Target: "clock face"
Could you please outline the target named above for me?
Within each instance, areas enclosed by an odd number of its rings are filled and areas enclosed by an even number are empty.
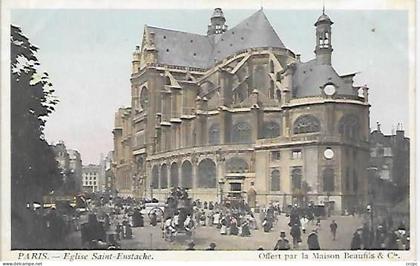
[[[332,159],[334,156],[334,151],[330,148],[326,148],[328,149],[325,149],[324,153],[324,157],[327,159]]]
[[[324,87],[324,91],[326,95],[331,96],[335,94],[336,90],[335,86],[331,84],[329,84]]]

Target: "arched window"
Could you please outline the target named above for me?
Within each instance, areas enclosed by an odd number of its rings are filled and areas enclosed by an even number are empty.
[[[209,159],[204,159],[199,163],[198,168],[198,187],[201,188],[215,188],[216,186],[216,165],[213,160]]]
[[[163,190],[163,188],[168,188],[168,177],[167,166],[168,165],[164,164],[161,166],[160,181],[160,186]]]
[[[219,144],[220,142],[220,129],[219,124],[214,124],[209,128],[208,137],[208,141],[210,145]]]
[[[323,173],[323,191],[326,192],[333,192],[334,190],[335,183],[334,180],[334,169],[330,168],[326,168]]]
[[[182,187],[187,188],[192,188],[192,183],[193,185],[192,178],[192,166],[191,162],[187,161],[184,161],[182,165],[181,172],[181,182]]]
[[[158,189],[159,187],[159,179],[158,166],[154,165],[156,166],[153,166],[152,170],[152,174],[151,187],[154,189]]]
[[[232,135],[232,142],[235,143],[251,143],[252,136],[251,127],[247,122],[238,122],[233,126]]]
[[[170,187],[178,187],[179,183],[178,166],[175,162],[171,164],[170,173]]]
[[[274,138],[280,136],[280,128],[279,124],[273,121],[267,121],[269,122],[264,122],[263,127],[263,138]]]
[[[140,94],[140,105],[142,109],[146,109],[149,100],[148,91],[146,87],[143,87]]]
[[[346,115],[340,119],[338,130],[341,135],[341,136],[352,139],[356,139],[359,138],[359,131],[360,127],[359,125],[359,121],[356,115],[350,114],[351,115]]]
[[[293,190],[300,189],[301,189],[302,185],[302,167],[294,167],[291,174],[292,176],[292,186]]]
[[[320,123],[318,119],[312,115],[302,115],[296,119],[294,123],[293,130],[294,134],[311,133],[320,131]]]
[[[273,61],[270,60],[269,67],[270,65],[270,73],[274,73],[274,65]]]
[[[269,86],[268,81],[269,81],[269,77],[267,74],[267,69],[265,66],[261,65],[257,65],[254,69],[253,82],[253,84],[249,84],[255,88],[266,88]]]
[[[240,173],[249,172],[249,167],[246,161],[245,160],[240,158],[235,157],[226,161],[226,168],[227,172],[232,173]]]
[[[273,170],[271,173],[271,191],[280,191],[280,171],[278,170]]]

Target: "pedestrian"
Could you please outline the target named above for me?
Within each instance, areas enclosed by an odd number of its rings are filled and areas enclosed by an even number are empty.
[[[309,251],[310,250],[320,250],[320,244],[319,246],[318,236],[316,232],[316,230],[313,230],[308,236],[307,242]]]
[[[286,238],[286,233],[283,231],[282,230],[280,234],[280,238],[277,242],[274,248],[274,250],[288,250],[290,249],[290,245],[288,240]]]
[[[334,242],[336,239],[336,234],[338,225],[337,224],[334,219],[333,221],[332,219],[331,225],[330,223],[330,228]]]
[[[303,234],[307,233],[306,232],[306,228],[307,224],[309,221],[304,215],[300,220]]]
[[[150,223],[152,226],[156,226],[157,224],[157,216],[155,212],[152,212],[150,216]]]
[[[180,225],[179,220],[180,215],[178,211],[176,211],[175,214],[172,219],[172,227],[176,229],[179,228]]]
[[[210,243],[208,248],[205,250],[215,250],[216,244],[212,242],[213,243]]]
[[[320,218],[317,218],[316,225],[316,229],[318,233],[321,229],[321,222]]]
[[[298,224],[294,224],[291,228],[290,235],[292,236],[293,240],[293,248],[296,249],[301,241],[301,233],[300,228]]]
[[[230,227],[230,235],[238,235],[239,231],[236,218],[232,216],[231,218]]]
[[[351,245],[350,249],[353,250],[360,250],[361,248],[361,240],[359,230],[356,230],[353,235],[352,242],[351,240]]]
[[[201,213],[200,218],[200,225],[202,226],[206,226],[206,215],[204,209]]]
[[[140,211],[136,208],[135,208],[132,215],[132,227],[139,227],[140,221],[140,215],[141,215]]]
[[[208,212],[207,217],[208,222],[206,223],[210,226],[213,226],[213,212]]]
[[[195,243],[192,241],[188,243],[188,248],[187,246],[186,250],[190,250],[191,251],[195,250],[194,245],[195,247]]]
[[[362,239],[363,249],[365,250],[370,249],[371,243],[371,231],[367,223],[366,222],[363,226],[362,231]]]
[[[175,237],[176,230],[173,226],[172,218],[168,216],[164,224],[164,239],[166,240],[173,241]]]
[[[187,216],[184,222],[184,227],[185,231],[187,234],[187,235],[191,236],[192,234],[192,232],[195,226],[194,221],[191,217],[191,215],[187,215]]]
[[[220,234],[222,235],[226,235],[227,233],[227,220],[225,216],[223,216],[220,221]]]
[[[88,238],[87,236],[87,241],[98,240],[106,241],[106,234],[104,229],[102,225],[97,220],[97,218],[95,214],[91,214],[88,216],[88,220],[87,229],[86,227]]]
[[[122,227],[123,238],[126,239],[131,239],[132,237],[132,230],[130,225],[128,221],[126,219],[124,222],[123,220]]]
[[[244,221],[243,221],[241,226],[242,228],[241,236],[243,237],[247,237],[251,236],[251,234],[249,226],[249,223],[245,218]]]
[[[272,227],[272,225],[271,221],[270,221],[266,218],[265,217],[262,223],[262,225],[264,232],[270,232],[270,231]]]

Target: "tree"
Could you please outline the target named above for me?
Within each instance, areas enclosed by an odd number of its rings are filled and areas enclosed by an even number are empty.
[[[42,196],[55,189],[59,186],[61,181],[58,166],[53,151],[46,141],[43,132],[45,125],[46,119],[54,110],[54,106],[59,102],[53,94],[52,85],[46,72],[40,73],[38,69],[39,64],[36,54],[38,48],[30,43],[29,39],[24,35],[19,27],[11,25],[11,142],[11,188],[12,248],[21,248],[30,245],[27,236],[30,225],[28,219],[28,211],[25,204],[35,202],[42,202]]]

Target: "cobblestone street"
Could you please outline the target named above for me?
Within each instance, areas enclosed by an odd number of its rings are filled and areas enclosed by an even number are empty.
[[[265,233],[259,225],[259,230],[251,230],[251,237],[245,237],[225,235],[220,235],[219,230],[213,226],[200,226],[196,229],[192,238],[195,244],[195,248],[198,250],[206,249],[211,242],[217,243],[216,250],[257,250],[260,246],[266,250],[273,249],[281,231],[284,230],[292,246],[292,239],[289,233],[290,230],[288,226],[289,219],[282,214],[271,232]],[[350,244],[353,233],[361,224],[361,219],[357,217],[347,216],[335,216],[325,220],[321,220],[321,228],[318,235],[321,249],[326,250],[339,250],[350,249]],[[178,235],[174,242],[168,242],[163,240],[160,224],[153,228],[146,219],[145,227],[137,228],[133,228],[133,239],[125,240],[121,240],[121,248],[135,250],[184,250],[190,240],[184,235]],[[80,231],[71,235],[68,240],[69,244],[68,248],[75,249],[80,248]],[[335,241],[332,240],[329,225],[334,218],[338,225],[337,236]],[[306,234],[302,234],[302,242],[297,249],[305,250],[308,247],[306,242],[308,233],[313,229],[310,223]]]
[[[216,250],[255,250],[262,246],[265,249],[273,249],[281,231],[285,231],[291,243],[292,239],[289,233],[290,230],[287,224],[290,220],[284,216],[279,216],[279,221],[270,233],[264,233],[260,225],[258,230],[253,230],[251,237],[245,237],[224,235],[220,235],[219,231],[215,227],[201,226],[196,229],[193,238],[196,250],[206,249],[211,241],[217,244]],[[321,229],[319,233],[319,241],[322,249],[337,250],[350,249],[350,244],[353,233],[361,223],[360,218],[349,216],[337,216],[321,221]],[[141,228],[133,228],[133,232],[134,238],[130,240],[122,240],[122,249],[172,249],[181,250],[185,249],[189,240],[183,235],[178,236],[176,241],[172,242],[167,242],[163,240],[160,227],[154,227],[148,226]],[[337,233],[336,241],[332,241],[329,225],[334,218],[339,226]],[[302,235],[302,244],[296,249],[307,249],[306,241],[308,232],[312,231],[312,227],[310,224],[307,233]]]

